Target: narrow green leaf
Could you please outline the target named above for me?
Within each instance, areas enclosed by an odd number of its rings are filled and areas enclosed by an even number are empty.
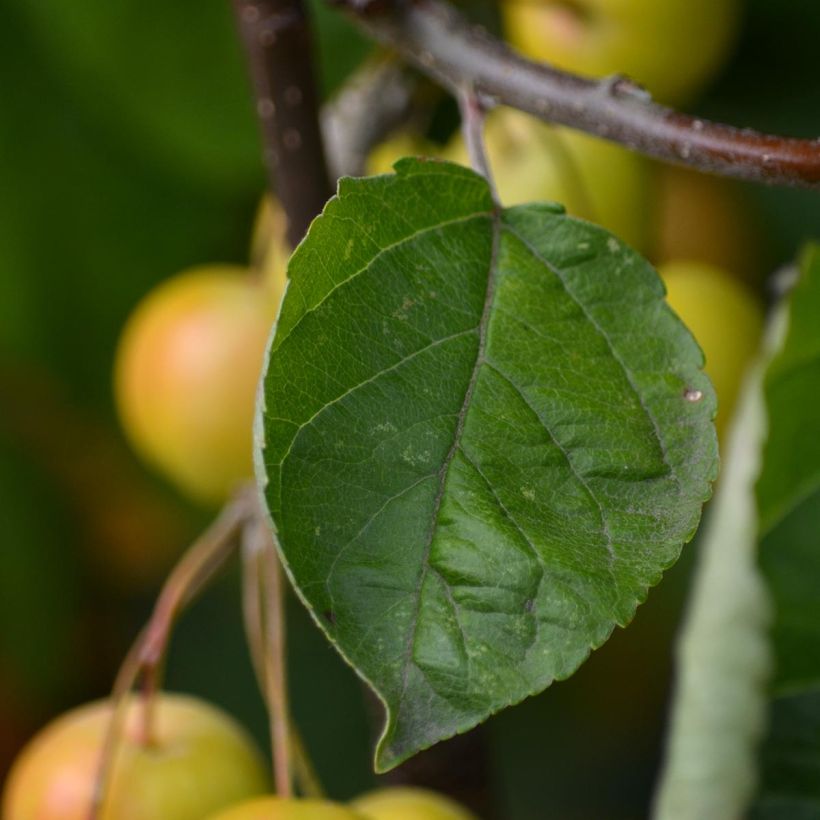
[[[777,667],[769,718],[770,728],[761,753],[761,788],[751,816],[757,820],[792,820],[796,818],[820,818],[820,601],[820,416],[817,409],[820,398],[820,334],[816,320],[820,311],[820,245],[814,245],[803,256],[800,278],[790,297],[790,324],[782,354],[774,361],[766,384],[770,431],[762,474],[758,486],[758,500],[765,532],[760,545],[761,564],[775,605],[773,638]]]
[[[764,728],[772,663],[769,633],[771,606],[757,560],[757,518],[755,483],[758,477],[766,431],[763,381],[769,357],[782,341],[781,321],[769,329],[767,350],[750,371],[730,430],[721,478],[699,545],[698,565],[684,626],[676,648],[677,676],[665,762],[652,817],[659,820],[724,820],[743,816],[757,786],[757,747]]]
[[[471,171],[446,163],[402,160],[395,175],[340,182],[340,190],[290,261],[290,283],[270,352],[260,407],[258,473],[292,581],[336,647],[370,684],[387,707],[387,723],[377,751],[376,767],[382,770],[571,674],[619,623],[623,626],[693,533],[716,471],[715,402],[696,343],[663,301],[663,286],[649,264],[607,232],[542,203],[497,211],[485,181]]]
[[[820,334],[817,322],[820,315],[820,244],[806,248],[802,261],[800,278],[790,300],[790,326],[784,347],[769,369],[766,385],[768,412],[771,420],[770,433],[765,452],[765,466],[758,485],[758,498],[762,533],[767,532],[804,498],[820,490],[820,436],[818,432],[817,402],[820,397]]]
[[[788,333],[781,353],[772,363],[766,382],[766,395],[769,418],[769,435],[764,455],[764,463],[757,489],[763,537],[761,544],[761,562],[775,602],[776,611],[774,638],[777,656],[776,687],[782,691],[811,686],[820,687],[820,586],[820,416],[820,334],[816,318],[820,315],[820,246],[814,246],[804,254],[800,277],[790,298]]]

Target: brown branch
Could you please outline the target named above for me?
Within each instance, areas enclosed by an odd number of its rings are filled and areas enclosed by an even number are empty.
[[[475,27],[449,5],[438,0],[395,0],[391,3],[366,4],[362,13],[359,0],[330,0],[336,5],[344,7],[367,34],[393,49],[456,95],[461,87],[470,86],[488,102],[515,107],[548,122],[569,126],[626,146],[631,149],[659,159],[734,178],[774,184],[820,188],[820,141],[770,135],[695,118],[655,104],[644,90],[624,77],[590,80],[526,59],[486,32]]]
[[[332,192],[326,164],[318,114],[318,99],[313,66],[310,27],[302,0],[232,0],[241,37],[247,54],[262,137],[265,163],[269,174],[271,189],[278,197],[288,218],[287,238],[292,248],[300,241],[312,220],[321,210]]]

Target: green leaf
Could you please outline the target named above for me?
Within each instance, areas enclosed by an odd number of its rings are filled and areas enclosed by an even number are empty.
[[[765,532],[761,542],[761,563],[775,606],[773,637],[777,666],[768,737],[763,746],[761,758],[762,785],[752,816],[756,818],[820,818],[820,654],[817,650],[820,642],[820,519],[820,417],[816,412],[820,396],[820,335],[816,326],[820,309],[820,246],[814,245],[804,253],[799,280],[791,295],[788,333],[781,355],[774,361],[766,383],[770,433],[757,495]]]
[[[258,429],[258,473],[292,581],[336,647],[377,692],[388,712],[375,763],[380,771],[571,674],[618,624],[623,626],[693,533],[716,471],[715,402],[696,343],[663,301],[663,286],[649,264],[611,235],[543,203],[498,211],[482,177],[449,163],[402,159],[394,175],[345,181],[290,262],[290,282],[268,358]]]
[[[770,730],[761,754],[762,785],[758,799],[749,814],[750,820],[817,820],[820,816],[820,756],[818,752],[818,738],[820,734],[820,689],[778,698],[772,702],[770,714]]]
[[[763,385],[768,360],[782,341],[781,322],[770,328],[765,352],[749,371],[730,430],[721,478],[699,545],[698,565],[686,618],[676,649],[677,675],[665,764],[652,816],[657,820],[720,820],[743,816],[757,786],[757,747],[764,729],[772,662],[770,642],[771,603],[758,564],[757,517],[755,483],[759,474],[766,429],[766,418]]]
[[[790,326],[784,347],[769,369],[766,386],[768,411],[771,421],[769,437],[765,452],[765,467],[759,480],[758,495],[762,532],[767,532],[804,498],[820,490],[820,436],[818,432],[817,402],[820,397],[820,334],[817,330],[817,319],[820,308],[820,246],[815,245],[806,249],[801,266],[801,275],[790,302]]]
[[[790,298],[788,332],[781,352],[773,361],[766,379],[766,395],[769,418],[769,435],[764,455],[764,463],[757,489],[762,531],[761,563],[771,589],[776,609],[774,636],[777,655],[776,687],[780,690],[820,684],[820,654],[815,650],[820,643],[820,597],[816,580],[820,575],[820,421],[817,410],[820,399],[820,335],[817,328],[817,317],[820,313],[820,245],[807,249],[802,261],[800,277]]]

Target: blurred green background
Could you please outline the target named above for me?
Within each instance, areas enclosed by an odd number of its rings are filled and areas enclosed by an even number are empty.
[[[0,6],[0,539],[0,781],[15,752],[37,728],[63,709],[106,694],[120,658],[144,620],[163,575],[212,514],[192,507],[137,462],[118,432],[111,394],[111,369],[118,332],[132,307],[155,283],[190,265],[211,261],[246,262],[253,216],[264,182],[252,105],[228,3],[224,0],[122,1],[3,0]],[[645,816],[659,760],[671,671],[671,651],[696,544],[642,609],[630,630],[618,632],[572,679],[490,721],[492,783],[498,816],[512,820],[547,818],[636,818]],[[820,135],[819,4],[814,0],[748,0],[736,54],[696,111],[735,123],[809,137]],[[371,785],[369,724],[361,687],[294,601],[289,619],[294,710],[330,795],[345,799]],[[238,581],[233,575],[204,597],[183,621],[173,646],[168,685],[209,697],[239,716],[264,743],[265,720],[245,651],[239,614]],[[790,261],[801,241],[820,232],[816,195],[748,186],[745,191],[765,218],[768,270]],[[330,95],[369,50],[333,11],[319,16],[322,84]]]

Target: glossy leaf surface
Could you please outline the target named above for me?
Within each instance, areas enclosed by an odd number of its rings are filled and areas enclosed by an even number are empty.
[[[696,343],[663,301],[663,286],[651,266],[610,234],[543,204],[496,210],[486,182],[471,171],[445,163],[402,160],[395,175],[341,182],[339,196],[332,200],[290,262],[290,283],[271,348],[259,416],[257,468],[286,564],[297,589],[338,649],[376,691],[387,707],[387,724],[377,752],[377,768],[384,769],[571,674],[618,624],[624,625],[694,531],[716,470],[715,403]]]

